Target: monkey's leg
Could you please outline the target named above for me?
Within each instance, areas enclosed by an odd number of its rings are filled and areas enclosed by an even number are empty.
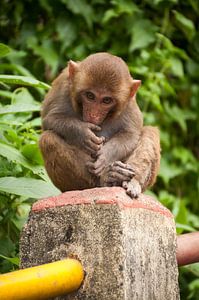
[[[84,152],[76,147],[68,144],[61,138],[57,135],[51,131],[44,131],[41,136],[39,144],[44,160],[46,169],[48,174],[55,186],[61,190],[62,192],[70,190],[90,188],[96,186],[96,178],[87,171],[86,163],[92,158]]]
[[[123,186],[127,191],[128,194],[132,197],[137,197],[141,192],[145,191],[147,187],[152,186],[155,182],[159,168],[160,164],[160,149],[159,132],[157,128],[149,126],[145,126],[142,133],[141,137],[136,148],[133,152],[131,156],[127,159],[127,163],[131,165],[131,166],[135,172],[135,177],[128,182],[127,181],[123,182]]]

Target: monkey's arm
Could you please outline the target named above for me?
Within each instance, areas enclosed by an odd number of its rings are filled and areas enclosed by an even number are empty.
[[[83,122],[74,117],[70,117],[65,113],[48,113],[42,120],[42,129],[45,130],[52,130],[61,137],[62,137],[68,140],[68,141],[75,142],[75,140],[80,134],[81,127]]]
[[[111,139],[106,142],[101,150],[101,152],[105,154],[107,158],[107,159],[110,163],[118,160],[123,161],[127,159],[136,147],[138,143],[139,139],[141,135],[141,131],[135,130],[135,132],[131,131],[121,131],[114,135]]]
[[[108,127],[106,124],[102,128],[102,135],[104,131],[109,137],[107,141],[98,153],[98,158],[93,166],[93,173],[96,175],[101,175],[103,171],[107,166],[116,161],[120,161],[125,162],[132,153],[137,146],[142,133],[143,125],[143,119],[142,114],[134,98],[134,101],[129,103],[129,104],[122,114],[121,114],[119,118],[108,123]]]
[[[63,138],[68,144],[79,146],[86,150],[90,154],[95,154],[101,147],[102,142],[103,144],[104,138],[102,137],[97,137],[93,131],[99,131],[102,129],[98,126],[90,123],[84,122],[76,118],[68,117],[67,114],[53,113],[55,114],[49,114],[45,117],[44,117],[42,126],[44,130],[51,130],[59,136]]]
[[[105,170],[107,166],[111,165],[112,163],[116,161],[120,161],[124,162],[130,155],[136,146],[139,140],[140,135],[139,134],[138,130],[137,130],[134,135],[130,132],[124,132],[124,131],[116,134],[101,147],[97,154],[97,160],[93,163],[89,163],[89,171],[95,175],[97,176],[102,175],[103,171]]]

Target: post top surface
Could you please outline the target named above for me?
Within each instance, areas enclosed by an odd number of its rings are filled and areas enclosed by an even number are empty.
[[[84,190],[70,191],[60,194],[60,195],[42,199],[33,204],[32,208],[32,212],[38,212],[47,209],[70,205],[81,205],[102,204],[117,205],[121,209],[140,208],[153,211],[164,215],[168,217],[173,218],[172,213],[160,203],[152,197],[148,195],[141,194],[138,199],[132,199],[128,196],[123,188],[119,187],[105,187],[103,188],[98,188],[88,189]]]

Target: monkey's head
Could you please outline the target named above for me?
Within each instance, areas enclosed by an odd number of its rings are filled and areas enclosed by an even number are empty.
[[[126,107],[130,101],[132,101],[141,83],[141,80],[133,80],[130,74],[127,66],[124,61],[120,58],[107,53],[98,53],[89,56],[81,62],[77,62],[69,61],[68,66],[68,76],[70,87],[71,98],[73,109],[77,112],[82,114],[83,121],[89,122],[98,125],[102,124],[104,120],[110,117],[117,117]]]

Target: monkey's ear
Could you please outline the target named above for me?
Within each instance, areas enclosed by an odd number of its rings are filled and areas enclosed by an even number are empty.
[[[78,63],[75,62],[71,60],[68,62],[68,66],[69,78],[73,78],[74,76],[74,75],[78,69]]]
[[[130,97],[134,97],[137,91],[141,84],[141,80],[134,80],[133,78],[133,83],[131,88]]]

